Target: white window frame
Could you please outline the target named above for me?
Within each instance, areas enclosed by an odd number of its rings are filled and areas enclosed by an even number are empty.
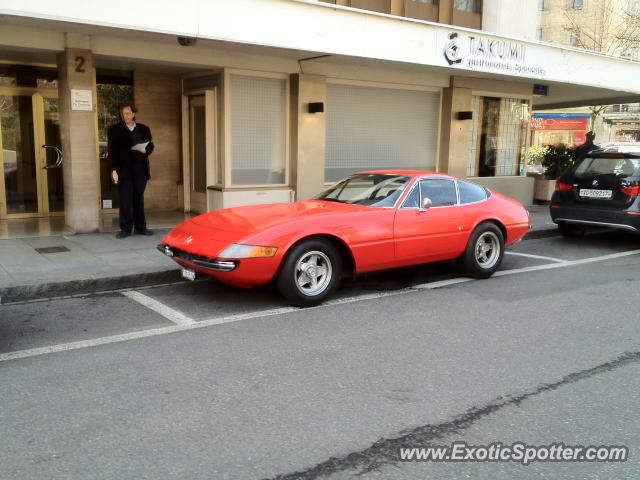
[[[471,94],[472,96],[501,98],[507,98],[523,100],[527,100],[530,109],[529,113],[532,114],[533,95],[526,95],[504,92],[493,92],[481,90],[472,90]],[[477,170],[473,176],[466,175],[464,179],[487,178],[515,178],[524,176],[519,173],[515,175],[506,175],[490,177],[479,177]],[[528,122],[526,132],[525,145],[529,145],[532,133],[531,126],[531,122]],[[465,168],[465,173],[468,171]],[[524,159],[522,159],[523,163]]]
[[[223,143],[224,147],[223,156],[223,189],[258,189],[263,190],[276,188],[281,189],[290,187],[290,78],[288,74],[273,72],[247,70],[245,69],[226,69],[225,67],[223,77],[223,135],[224,139]],[[284,127],[285,137],[285,167],[284,183],[274,184],[250,184],[235,185],[231,183],[232,173],[232,158],[231,125],[231,75],[236,75],[265,78],[284,80],[285,84]]]

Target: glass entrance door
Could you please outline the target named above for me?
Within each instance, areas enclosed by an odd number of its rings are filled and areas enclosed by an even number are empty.
[[[0,164],[4,173],[0,182],[0,217],[20,217],[45,216],[64,211],[60,139],[58,100],[53,96],[45,96],[40,93],[32,93],[19,89],[12,91],[3,88],[0,94]]]
[[[207,164],[207,139],[206,116],[206,108],[205,95],[190,98],[189,106],[190,110],[189,120],[190,140],[190,197],[191,211],[197,213],[206,213]]]

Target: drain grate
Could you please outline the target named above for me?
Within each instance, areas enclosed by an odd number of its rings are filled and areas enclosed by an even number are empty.
[[[49,247],[35,248],[36,251],[41,254],[60,253],[64,252],[68,252],[70,251],[67,247],[63,246],[52,246],[54,247]]]

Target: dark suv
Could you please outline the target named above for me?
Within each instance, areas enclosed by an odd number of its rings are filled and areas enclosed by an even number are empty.
[[[556,182],[556,189],[551,199],[550,212],[552,219],[558,226],[563,236],[572,237],[583,235],[586,227],[593,226],[614,228],[640,232],[640,155],[624,153],[609,153],[602,150],[596,150],[579,160],[564,172]]]

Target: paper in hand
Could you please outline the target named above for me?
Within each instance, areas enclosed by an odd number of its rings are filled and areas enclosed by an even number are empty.
[[[131,150],[133,150],[137,151],[141,153],[146,153],[146,149],[147,145],[151,142],[148,141],[146,142],[144,142],[136,144],[131,147]]]

